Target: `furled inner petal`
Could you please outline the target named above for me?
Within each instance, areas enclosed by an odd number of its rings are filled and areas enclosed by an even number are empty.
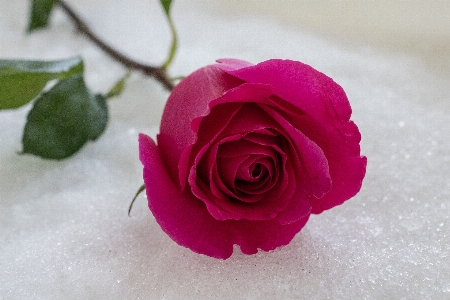
[[[258,200],[258,204],[275,199],[279,200],[280,207],[274,208],[277,212],[276,219],[283,224],[288,224],[296,221],[310,213],[311,209],[311,199],[313,195],[323,195],[332,187],[328,171],[327,161],[321,149],[313,142],[281,116],[276,107],[264,105],[246,104],[236,113],[235,118],[244,117],[244,112],[246,118],[252,118],[252,114],[259,114],[259,118],[271,126],[251,131],[244,135],[243,139],[260,146],[280,147],[284,150],[278,151],[287,157],[287,162],[282,165],[287,176],[274,179],[274,175],[269,179],[278,184],[277,188],[265,190],[265,196]],[[242,199],[241,192],[245,192],[246,197],[253,193],[248,182],[243,186],[234,185],[234,190],[221,188],[214,189],[219,192],[228,191],[227,195],[236,195],[235,199]],[[236,146],[223,147],[224,151],[217,155],[221,157],[236,155],[242,151],[236,151]],[[221,207],[232,212],[229,201],[219,202]],[[221,185],[221,180],[213,180],[211,186]],[[266,112],[271,117],[268,121],[264,117]],[[235,126],[234,119],[229,123],[230,127]],[[228,128],[223,131],[223,134],[227,133]],[[279,175],[279,171],[271,174]],[[263,187],[271,187],[268,183]],[[261,192],[262,188],[255,190]],[[221,197],[223,201],[227,197]],[[282,198],[287,201],[283,203]]]
[[[217,157],[218,170],[221,178],[225,185],[230,189],[235,191],[235,182],[241,182],[245,181],[254,182],[260,182],[268,176],[276,175],[276,171],[275,167],[278,166],[278,160],[277,158],[282,152],[280,148],[276,146],[276,140],[274,140],[274,144],[270,146],[263,145],[247,140],[245,135],[241,140],[231,142],[220,145]],[[237,153],[241,154],[238,156],[233,156]],[[263,178],[262,174],[268,174]],[[259,167],[259,174],[255,174],[258,170]]]
[[[249,195],[256,194],[264,194],[276,184],[278,178],[279,166],[279,162],[278,155],[276,155],[274,160],[272,157],[258,157],[255,161],[255,157],[250,157],[248,162],[244,162],[240,169],[241,174],[245,172],[244,177],[237,176],[234,183],[236,191],[240,194],[245,194]]]
[[[200,151],[196,160],[197,164],[192,167],[189,180],[193,194],[203,201],[207,206],[209,212],[218,220],[235,219],[264,220],[272,219],[289,204],[290,199],[295,189],[295,180],[289,180],[289,174],[293,179],[294,173],[291,166],[286,166],[288,159],[283,149],[287,142],[282,142],[284,138],[274,137],[273,131],[262,130],[266,133],[269,133],[268,138],[260,137],[266,143],[272,139],[274,145],[266,145],[256,144],[239,135],[230,136]],[[238,149],[242,149],[239,156],[231,151],[233,144],[243,143],[243,147]],[[225,166],[229,169],[219,172],[219,167],[227,158],[233,162]],[[251,139],[258,140],[253,132]],[[256,165],[260,165],[259,174]],[[205,177],[209,172],[209,178]],[[230,179],[224,179],[227,175]],[[260,178],[259,182],[254,178]]]
[[[266,197],[266,192],[276,184],[279,177],[279,172],[282,172],[280,165],[280,157],[283,162],[287,160],[281,149],[275,145],[267,146],[253,143],[244,138],[238,139],[239,135],[228,137],[221,141],[215,144],[204,152],[200,152],[201,157],[197,165],[197,180],[200,179],[207,183],[210,188],[213,195],[219,199],[236,200],[247,202],[256,202]],[[262,170],[267,170],[266,176],[252,177],[249,169],[257,164],[262,165]],[[241,155],[236,156],[236,152]],[[208,173],[210,178],[206,178]]]
[[[188,181],[193,194],[204,202],[212,216],[219,220],[233,219],[264,220],[275,218],[282,224],[290,224],[306,216],[311,210],[310,199],[312,195],[320,195],[327,192],[331,185],[325,157],[318,146],[295,128],[277,112],[276,106],[268,106],[272,100],[268,99],[261,104],[244,102],[214,140],[204,144],[195,154]],[[211,113],[218,111],[224,104],[218,104],[211,109]],[[200,123],[200,131],[206,123]],[[261,176],[259,181],[254,181],[257,176]],[[203,120],[211,120],[207,115]]]
[[[185,185],[186,184],[190,166],[193,164],[195,157],[200,150],[211,145],[228,125],[230,121],[240,109],[242,105],[241,103],[231,103],[226,105],[220,105],[220,107],[210,111],[210,114],[206,117],[200,117],[196,118],[201,121],[202,126],[198,127],[198,134],[196,143],[187,147],[181,155],[178,167],[180,184],[183,190]]]
[[[268,106],[264,106],[263,109],[275,120],[279,123],[286,132],[286,135],[289,136],[302,164],[304,170],[308,181],[306,185],[310,188],[310,193],[316,197],[320,198],[331,189],[331,181],[328,166],[328,162],[323,151],[316,143],[311,140],[303,133],[297,129],[277,112],[276,110]]]

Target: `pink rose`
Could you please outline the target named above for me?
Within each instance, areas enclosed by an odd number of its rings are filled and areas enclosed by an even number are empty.
[[[244,254],[254,254],[260,249],[268,251],[289,243],[306,223],[311,213],[317,214],[342,203],[356,194],[360,189],[366,168],[366,158],[360,156],[360,134],[356,125],[350,120],[351,108],[343,89],[330,78],[307,65],[295,61],[272,59],[255,65],[235,59],[222,59],[216,64],[199,69],[180,82],[170,95],[163,114],[157,146],[147,135],[140,134],[140,159],[144,166],[144,178],[149,207],[160,226],[175,242],[196,252],[223,259],[232,255],[234,243],[239,245]]]

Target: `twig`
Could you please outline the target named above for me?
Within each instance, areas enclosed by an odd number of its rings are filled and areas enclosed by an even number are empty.
[[[164,67],[157,67],[143,64],[136,61],[126,56],[118,51],[107,44],[96,35],[78,15],[65,1],[61,0],[57,0],[56,2],[70,18],[75,24],[79,31],[83,33],[87,37],[102,50],[109,55],[115,60],[130,69],[134,69],[142,72],[148,76],[153,77],[163,85],[167,90],[171,91],[174,87],[174,85],[171,81],[166,75]]]

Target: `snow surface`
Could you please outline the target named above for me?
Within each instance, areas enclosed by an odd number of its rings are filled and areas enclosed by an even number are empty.
[[[353,118],[362,133],[362,153],[368,157],[367,174],[360,193],[344,204],[320,215],[315,215],[289,245],[270,252],[261,252],[253,256],[244,255],[237,249],[231,258],[224,261],[197,254],[177,245],[162,232],[147,207],[144,196],[139,197],[130,218],[126,215],[129,202],[142,181],[136,137],[140,131],[155,136],[167,93],[156,82],[134,74],[121,97],[110,101],[111,121],[104,135],[96,143],[90,143],[72,158],[56,162],[17,154],[21,149],[21,136],[29,106],[0,113],[0,299],[450,299],[450,110],[448,78],[436,76],[412,58],[382,53],[369,48],[353,49],[332,43],[273,20],[253,17],[234,17],[204,9],[199,3],[179,0],[173,6],[174,19],[179,30],[180,50],[171,71],[174,76],[187,74],[222,57],[241,58],[255,63],[271,58],[288,58],[302,61],[329,75],[345,88],[353,108]],[[106,91],[125,71],[77,33],[64,15],[58,10],[53,16],[51,29],[28,36],[24,34],[28,1],[0,0],[0,58],[58,59],[80,54],[85,58],[87,83],[96,91]],[[168,29],[157,1],[118,0],[70,1],[99,34],[133,57],[154,64],[162,62],[169,44]]]

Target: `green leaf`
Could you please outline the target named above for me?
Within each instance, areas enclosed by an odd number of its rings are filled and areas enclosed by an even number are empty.
[[[13,60],[0,60],[0,109],[10,109],[19,107],[26,104],[36,97],[50,80],[57,79],[64,79],[74,74],[83,73],[83,60],[79,57],[70,58],[70,59],[51,61]]]
[[[47,27],[52,9],[56,0],[32,0],[31,6],[30,19],[29,18],[28,32],[31,32],[35,30],[40,29]]]
[[[106,96],[107,98],[111,98],[119,96],[123,91],[125,87],[126,82],[131,75],[131,71],[128,71],[122,78],[117,81],[107,94]]]
[[[23,153],[28,153],[51,159],[62,159],[70,156],[76,152],[89,140],[94,140],[99,137],[106,127],[108,116],[107,106],[104,96],[91,94],[86,86],[81,74],[76,74],[57,83],[53,88],[39,96],[27,119],[27,123],[24,130],[23,141]]]
[[[108,109],[106,101],[107,97],[101,94],[97,94],[92,96],[91,97],[91,102],[87,117],[88,117],[88,123],[90,127],[89,132],[89,139],[94,141],[103,133],[106,127],[108,119]]]
[[[171,15],[170,14],[170,9],[172,1],[173,0],[160,0],[161,5],[162,5],[167,16]]]

